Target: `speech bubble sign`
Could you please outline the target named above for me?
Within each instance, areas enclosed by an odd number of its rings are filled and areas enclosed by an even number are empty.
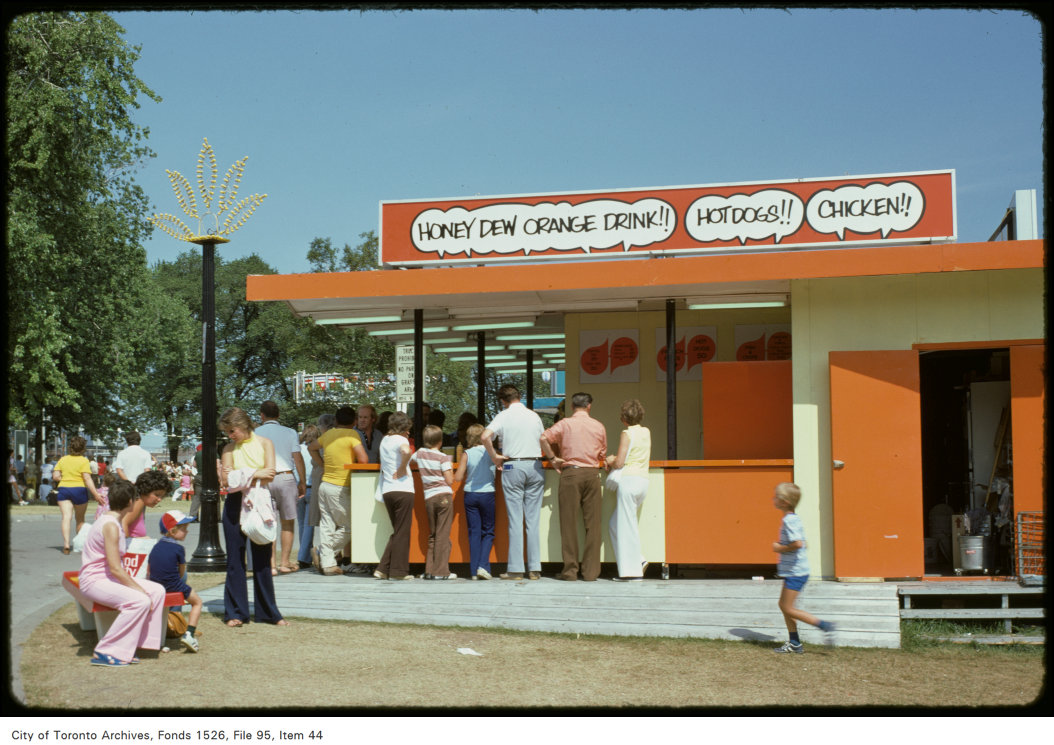
[[[840,240],[844,240],[845,230],[864,235],[880,232],[883,238],[887,238],[890,232],[909,230],[917,224],[925,211],[925,198],[919,187],[909,181],[898,181],[890,184],[874,183],[865,186],[847,185],[831,190],[818,191],[810,197],[805,209],[806,219],[810,227],[820,233],[837,234]]]
[[[611,372],[613,372],[619,367],[629,365],[636,361],[638,356],[638,347],[635,341],[628,337],[620,337],[613,342],[611,346]]]
[[[690,236],[699,242],[728,241],[738,240],[742,246],[748,240],[764,240],[772,237],[777,244],[783,238],[794,233],[801,227],[804,217],[803,200],[794,193],[780,189],[768,189],[751,194],[737,194],[729,196],[715,195],[704,196],[692,202],[685,214],[685,227]]]
[[[569,202],[529,204],[505,203],[488,205],[471,210],[456,206],[445,210],[434,208],[418,213],[411,226],[411,241],[418,251],[438,254],[441,259],[447,255],[480,256],[540,252],[551,250],[587,252],[621,246],[624,251],[668,240],[678,225],[676,212],[668,202],[653,197],[631,202],[601,199],[574,204]]]
[[[679,341],[675,343],[675,370],[681,370],[684,366],[686,357],[685,348],[686,342],[683,336]],[[668,350],[665,345],[657,352],[657,363],[659,367],[664,373],[668,371],[667,366]]]
[[[765,348],[764,343],[765,339],[765,335],[763,334],[756,339],[742,343],[737,349],[736,356],[736,361],[756,361],[765,359]]]
[[[716,346],[714,341],[710,336],[701,334],[693,336],[688,342],[686,351],[687,359],[687,369],[689,370],[696,365],[711,360],[716,352]]]
[[[787,332],[774,332],[769,335],[766,342],[766,358],[769,360],[787,360],[791,359],[791,334]]]
[[[602,344],[587,348],[580,356],[581,369],[587,374],[596,376],[602,374],[607,368],[609,355],[608,352],[608,342],[606,339]]]

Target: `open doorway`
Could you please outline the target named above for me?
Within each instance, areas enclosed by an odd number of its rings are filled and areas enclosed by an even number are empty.
[[[1000,526],[993,518],[998,509],[999,491],[1009,494],[1011,437],[1010,416],[1010,357],[1008,348],[925,351],[919,357],[921,405],[923,499],[925,526],[925,573],[932,576],[972,573],[994,574],[1007,572],[1010,552],[1000,539]]]

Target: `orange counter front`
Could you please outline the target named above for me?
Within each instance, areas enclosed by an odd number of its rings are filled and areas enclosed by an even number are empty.
[[[649,474],[651,485],[640,516],[641,543],[646,559],[653,563],[700,564],[776,564],[771,545],[778,533],[781,514],[771,505],[772,488],[779,482],[793,480],[793,461],[789,459],[762,460],[652,461]],[[376,500],[377,465],[355,465],[351,477],[352,562],[377,563],[392,530],[383,503]],[[559,474],[547,467],[540,531],[542,562],[561,562],[559,514],[557,504]],[[427,548],[428,524],[420,484],[415,475],[417,497],[411,534],[410,563],[424,563]],[[455,513],[451,530],[451,563],[468,563],[469,557],[468,539],[460,488],[455,494]],[[507,521],[499,478],[496,488],[496,516],[495,539],[491,562],[505,563],[508,546]],[[602,511],[603,543],[601,559],[606,563],[615,561],[606,525],[615,506],[615,493],[605,490]]]

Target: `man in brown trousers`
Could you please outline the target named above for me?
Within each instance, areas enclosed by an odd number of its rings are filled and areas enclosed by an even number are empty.
[[[560,474],[558,493],[563,569],[557,579],[576,581],[580,568],[583,581],[595,581],[600,572],[602,482],[601,467],[605,460],[607,447],[606,432],[602,424],[590,416],[592,398],[590,394],[581,392],[572,395],[573,416],[564,418],[545,431],[540,438],[541,450]],[[580,566],[577,523],[580,510],[585,527],[585,546]],[[554,451],[553,445],[559,449],[558,456]]]

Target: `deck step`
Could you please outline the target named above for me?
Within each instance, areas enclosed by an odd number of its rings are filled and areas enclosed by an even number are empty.
[[[744,640],[759,643],[778,643],[786,640],[786,627],[777,603],[782,583],[777,580],[647,580],[641,583],[591,582],[560,582],[550,578],[517,581],[385,582],[366,577],[323,577],[308,571],[275,579],[278,604],[285,616],[297,617],[608,635]],[[798,606],[838,625],[836,643],[841,646],[896,648],[900,646],[900,618],[895,584],[855,585],[824,581],[809,581]],[[223,586],[200,592],[209,611],[222,611]],[[824,636],[817,628],[801,625],[801,638],[808,644],[823,644]]]

